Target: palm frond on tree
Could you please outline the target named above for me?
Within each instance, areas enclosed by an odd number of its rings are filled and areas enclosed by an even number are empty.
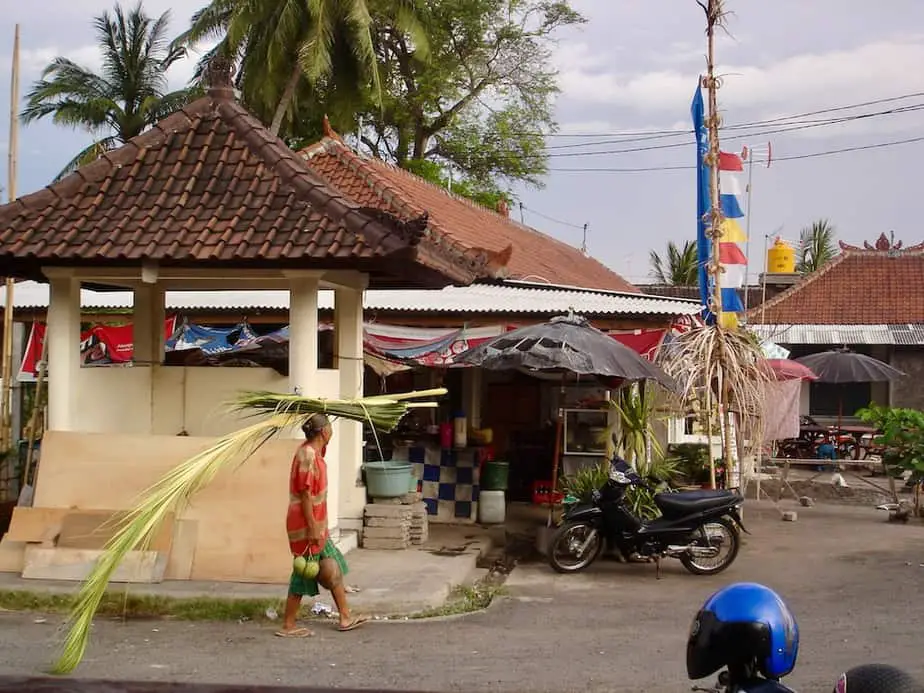
[[[114,137],[106,137],[99,140],[95,141],[71,159],[55,177],[53,182],[57,182],[77,169],[94,161],[107,152],[116,149],[120,144],[119,140]]]
[[[184,47],[169,45],[167,38],[169,11],[156,18],[149,17],[138,4],[126,13],[118,4],[111,14],[107,11],[94,20],[97,42],[101,51],[102,63],[98,74],[63,57],[53,59],[27,93],[21,116],[25,124],[49,117],[58,125],[107,133],[98,143],[97,152],[107,151],[110,138],[121,144],[138,135],[169,113],[181,108],[199,94],[186,90],[167,93],[167,73],[171,66],[186,55]],[[86,163],[90,152],[86,150],[72,160],[58,177],[70,170],[77,159]]]
[[[825,218],[812,223],[812,225],[803,229],[800,233],[799,253],[796,270],[801,274],[809,274],[818,270],[833,259],[838,253],[835,242],[835,229]]]
[[[114,572],[129,552],[147,548],[167,515],[181,510],[196,493],[222,472],[234,470],[274,436],[283,431],[299,427],[313,414],[319,413],[366,423],[386,432],[393,430],[410,408],[435,406],[435,401],[419,402],[410,401],[444,396],[447,390],[439,389],[351,400],[322,399],[267,392],[244,392],[228,405],[230,410],[249,413],[259,421],[219,439],[216,443],[177,466],[139,496],[135,508],[116,519],[117,530],[82,586],[70,614],[70,627],[60,656],[53,666],[53,673],[65,674],[74,670],[82,660],[88,644],[92,622]]]
[[[219,53],[233,59],[237,67],[237,81],[244,103],[267,124],[275,135],[292,126],[301,94],[316,101],[320,91],[332,102],[357,100],[360,94],[370,94],[381,106],[383,93],[374,32],[385,22],[392,29],[408,36],[414,44],[417,57],[422,59],[427,53],[425,22],[426,4],[418,0],[390,0],[373,4],[367,0],[213,0],[211,4],[194,15],[190,29],[175,41],[175,45],[193,46],[218,37],[218,43],[199,62],[194,79],[201,80],[208,58]],[[376,11],[375,17],[370,10],[373,5]]]
[[[650,251],[650,258],[651,276],[657,283],[672,286],[696,286],[699,279],[699,266],[696,242],[686,240],[681,248],[671,240],[667,245],[666,258],[654,250]]]

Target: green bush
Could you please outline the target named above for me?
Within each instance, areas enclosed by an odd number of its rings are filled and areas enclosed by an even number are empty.
[[[857,412],[859,418],[877,428],[881,433],[876,439],[876,443],[884,446],[883,464],[888,472],[890,467],[895,471],[911,471],[916,474],[924,473],[924,412],[913,409],[872,405]]]
[[[709,481],[710,476],[709,469],[709,452],[708,445],[703,443],[681,443],[671,445],[668,451],[669,458],[674,460],[678,473],[691,483],[701,483]]]

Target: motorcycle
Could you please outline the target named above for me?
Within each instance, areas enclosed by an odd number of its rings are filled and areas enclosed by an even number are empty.
[[[728,568],[735,559],[740,547],[740,530],[746,531],[738,511],[745,499],[736,492],[720,490],[658,493],[624,460],[616,457],[610,463],[610,478],[602,488],[593,492],[590,503],[575,504],[566,509],[560,524],[549,540],[547,555],[551,567],[559,573],[576,573],[587,568],[601,555],[606,545],[617,550],[626,561],[636,557],[656,560],[658,578],[662,557],[678,558],[689,572],[699,575],[714,575]],[[627,491],[634,486],[649,489],[654,495],[654,502],[663,515],[651,521],[642,520],[631,511],[626,500]],[[569,562],[562,554],[573,557],[575,561]]]

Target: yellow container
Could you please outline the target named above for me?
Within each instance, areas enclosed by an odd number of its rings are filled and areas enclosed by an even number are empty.
[[[777,238],[772,246],[767,252],[767,272],[770,274],[789,274],[794,273],[796,264],[795,251],[787,242],[780,238]]]

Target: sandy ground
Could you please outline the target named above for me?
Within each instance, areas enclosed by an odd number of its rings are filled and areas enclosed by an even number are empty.
[[[800,509],[797,523],[781,523],[775,509],[746,505],[746,522],[752,532],[735,565],[723,575],[708,579],[687,574],[676,561],[667,561],[663,580],[655,580],[653,566],[601,562],[580,576],[558,576],[541,563],[520,565],[508,579],[509,595],[483,613],[443,621],[374,623],[353,633],[336,633],[325,623],[318,624],[316,638],[300,641],[275,639],[271,625],[251,623],[98,622],[88,654],[76,675],[91,677],[328,686],[441,691],[593,691],[690,690],[684,668],[685,637],[694,611],[715,588],[733,581],[756,580],[776,588],[793,608],[801,629],[802,646],[796,672],[785,682],[799,691],[831,691],[837,675],[847,667],[863,662],[886,661],[924,677],[920,648],[924,602],[924,525],[886,525],[883,514],[867,508],[826,505]],[[60,616],[41,621],[37,614],[0,613],[0,673],[33,674],[48,666],[62,637]]]

